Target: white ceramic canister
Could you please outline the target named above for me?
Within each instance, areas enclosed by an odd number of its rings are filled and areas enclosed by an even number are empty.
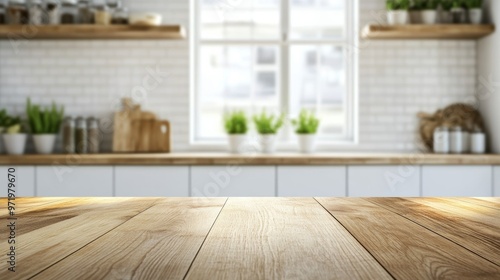
[[[444,154],[449,153],[450,149],[449,131],[447,127],[441,126],[442,127],[438,127],[434,130],[433,139],[433,149],[435,153],[440,153]]]
[[[463,142],[462,130],[460,126],[457,126],[453,127],[450,133],[450,152],[453,154],[461,154],[463,151],[463,145],[462,140]]]
[[[484,133],[480,131],[474,131],[471,135],[470,137],[471,143],[470,147],[471,153],[476,154],[484,154],[486,151],[486,137]]]

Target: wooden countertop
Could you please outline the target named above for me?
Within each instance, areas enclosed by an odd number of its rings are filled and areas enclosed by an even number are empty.
[[[0,156],[0,165],[226,165],[230,164],[247,165],[389,165],[394,164],[417,165],[500,165],[500,155],[446,155],[417,153],[399,154],[349,153],[327,153],[305,154],[275,154],[271,155],[261,154],[246,154],[240,155],[224,153],[175,153],[165,154],[120,154],[66,155],[62,154],[46,155]]]
[[[18,264],[15,274],[7,270],[7,261],[0,262],[0,279],[258,279],[500,279],[500,198],[462,198],[458,199],[430,198],[405,199],[401,198],[192,198],[22,198],[15,200],[17,231],[16,253]],[[1,226],[1,236],[7,237],[7,226]],[[1,242],[2,253],[7,252],[7,242]],[[6,209],[0,217],[7,223]],[[6,199],[1,199],[2,206],[7,204]]]

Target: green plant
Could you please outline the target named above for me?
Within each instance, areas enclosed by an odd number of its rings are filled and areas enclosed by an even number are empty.
[[[30,100],[28,97],[27,106],[27,113],[28,117],[29,125],[33,134],[54,134],[58,133],[64,116],[64,109],[62,106],[58,109],[54,102],[51,107],[43,109],[38,105],[32,105]]]
[[[0,111],[0,132],[4,132],[11,134],[18,133],[22,132],[22,128],[21,119],[18,117],[14,117],[10,116],[7,114],[5,109],[4,109]]]
[[[453,0],[441,0],[441,5],[442,9],[446,11],[450,11],[453,8],[454,4],[455,1]]]
[[[440,3],[440,1],[438,0],[426,0],[425,2],[424,0],[424,5],[423,9],[428,10],[436,10],[438,7]]]
[[[465,6],[469,9],[482,8],[483,1],[481,0],[464,0],[465,4]]]
[[[464,8],[466,7],[466,4],[464,0],[453,0],[452,3],[452,7],[453,9]]]
[[[234,111],[234,112],[226,114],[224,118],[225,129],[228,134],[245,134],[248,130],[248,122],[246,114],[242,111]]]
[[[417,11],[422,10],[424,8],[424,4],[425,0],[413,0],[410,5],[410,10]]]
[[[410,0],[386,0],[386,6],[387,10],[391,11],[394,10],[408,10],[410,6]]]
[[[304,109],[303,109],[296,120],[292,120],[292,124],[296,127],[296,130],[295,130],[297,134],[314,134],[316,133],[320,123],[319,119],[315,117],[314,113],[308,111]]]
[[[261,134],[276,134],[278,130],[282,127],[284,120],[284,116],[282,113],[278,118],[274,115],[267,115],[265,111],[264,111],[259,115],[253,116],[253,120],[260,135]]]

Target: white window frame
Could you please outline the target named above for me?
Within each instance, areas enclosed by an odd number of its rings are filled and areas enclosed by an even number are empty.
[[[205,44],[223,44],[264,45],[268,44],[280,46],[280,63],[281,70],[279,74],[280,82],[278,86],[281,102],[289,109],[291,105],[288,93],[290,70],[288,66],[290,45],[306,44],[321,45],[335,44],[343,47],[345,53],[346,89],[345,93],[346,125],[346,134],[340,138],[319,142],[318,150],[332,150],[358,144],[358,54],[359,38],[358,33],[359,11],[358,0],[346,0],[345,33],[345,38],[337,40],[295,40],[292,44],[288,38],[290,22],[289,17],[289,0],[281,0],[281,31],[283,38],[279,40],[200,40],[199,28],[200,24],[200,9],[199,0],[191,0],[190,23],[191,27],[190,44],[190,85],[190,121],[189,138],[191,147],[206,148],[224,147],[228,145],[223,141],[213,141],[196,139],[196,111],[198,107],[198,91],[200,78],[198,59],[200,52],[201,41]],[[284,149],[295,148],[296,144],[287,142],[283,143],[279,142],[277,148]],[[231,3],[231,0],[220,0],[224,3]],[[284,128],[290,129],[290,126]]]

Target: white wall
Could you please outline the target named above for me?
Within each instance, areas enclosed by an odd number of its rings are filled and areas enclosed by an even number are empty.
[[[489,138],[489,145],[492,151],[496,153],[500,153],[500,130],[498,124],[500,117],[500,58],[500,35],[498,31],[493,34],[479,41],[478,46],[478,82],[480,105],[480,109],[487,126]],[[488,12],[486,16],[488,22],[495,24],[497,28],[500,26],[500,1],[494,1],[490,0],[485,2],[485,6]]]
[[[149,67],[157,67],[170,75],[156,88],[148,92],[145,107],[156,112],[161,117],[170,119],[173,125],[173,151],[184,151],[189,149],[189,40],[177,41],[158,41],[154,40],[138,41],[101,41],[97,40],[77,41],[35,41],[23,40],[18,42],[0,41],[0,106],[8,108],[11,113],[24,113],[25,99],[31,95],[34,102],[54,100],[65,105],[68,113],[75,115],[109,117],[114,109],[115,102],[122,95],[130,94],[135,87],[140,85]],[[423,110],[431,112],[450,103],[467,100],[473,94],[476,78],[476,41],[399,41],[365,41],[355,48],[359,50],[359,90],[359,145],[346,148],[355,151],[411,151],[416,150],[417,112]],[[126,4],[133,10],[147,10],[163,13],[166,23],[179,23],[189,26],[189,0],[158,0],[136,1],[126,0]],[[360,28],[366,23],[384,21],[384,0],[360,0]],[[109,151],[111,134],[107,134],[103,148]]]

